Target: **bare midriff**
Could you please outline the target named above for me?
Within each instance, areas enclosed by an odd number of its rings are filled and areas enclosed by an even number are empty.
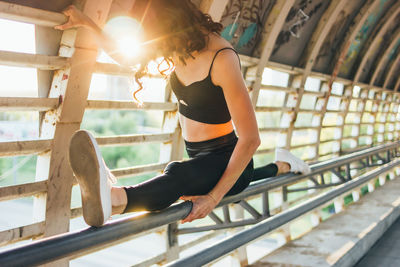
[[[195,121],[186,117],[179,113],[179,119],[182,130],[183,137],[186,141],[193,142],[198,142],[207,140],[219,137],[228,134],[232,132],[234,128],[233,127],[232,120],[226,123],[220,124],[209,124]]]

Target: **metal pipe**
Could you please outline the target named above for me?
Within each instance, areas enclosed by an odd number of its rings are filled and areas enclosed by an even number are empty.
[[[247,197],[257,194],[289,184],[300,180],[305,179],[310,176],[321,174],[324,172],[329,171],[333,168],[345,165],[345,164],[360,160],[375,154],[392,149],[396,147],[400,146],[400,141],[371,148],[370,148],[340,157],[329,160],[312,165],[312,173],[307,175],[295,175],[291,173],[289,174],[281,175],[278,180],[276,177],[255,181],[251,183],[244,191],[239,194],[226,197],[219,203],[217,207],[219,207],[230,203],[237,202]],[[381,164],[376,166],[382,166]]]
[[[192,207],[191,201],[172,206],[161,212],[149,213],[138,216],[134,216],[113,221],[99,228],[89,228],[81,231],[64,234],[33,242],[27,245],[0,253],[0,266],[13,266],[17,265],[28,266],[43,264],[63,258],[67,257],[74,258],[111,245],[138,233],[164,225],[172,223],[184,218],[188,215]],[[396,148],[400,145],[400,141],[368,149],[331,160],[313,165],[311,174],[307,175],[299,175],[289,174],[281,176],[279,178],[260,180],[252,183],[246,190],[239,194],[232,196],[226,197],[220,202],[218,206],[222,206],[230,203],[239,201],[249,196],[262,193],[271,189],[277,188],[306,178],[308,177],[328,171],[333,168],[353,162],[372,155]],[[221,225],[221,229],[236,224],[240,225],[245,222],[231,222],[233,223]],[[183,234],[186,229],[179,229],[178,233]],[[356,179],[348,183],[353,184],[361,179]],[[198,230],[191,229],[187,229],[188,232],[194,232]],[[281,215],[277,215],[272,218],[282,218]],[[269,218],[264,223],[269,224],[270,220]],[[387,166],[380,169],[386,170]],[[395,161],[397,166],[399,161]],[[334,192],[343,187],[334,190]],[[289,212],[295,212],[290,209]],[[293,215],[298,213],[289,213]]]
[[[35,266],[51,262],[62,258],[69,257],[75,258],[77,256],[95,248],[108,246],[112,243],[129,237],[144,231],[175,222],[186,217],[192,209],[192,202],[185,202],[180,204],[174,205],[160,212],[153,212],[137,216],[133,216],[113,221],[99,228],[91,227],[84,230],[63,234],[33,242],[27,245],[5,251],[0,254],[0,266],[4,267],[11,266]]]
[[[190,266],[202,266],[232,251],[245,244],[250,242],[263,235],[308,212],[333,199],[365,183],[383,173],[388,171],[394,167],[400,165],[400,160],[396,160],[383,166],[381,168],[367,173],[351,181],[321,195],[313,198],[298,206],[289,209],[279,214],[269,218],[259,223],[248,229],[244,230],[213,245],[195,254],[178,260],[166,265],[167,267]]]

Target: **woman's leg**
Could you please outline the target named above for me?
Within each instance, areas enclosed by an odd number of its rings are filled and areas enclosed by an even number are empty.
[[[274,177],[282,174],[287,173],[290,171],[290,164],[286,162],[278,161],[274,162],[276,163],[271,163],[267,165],[260,167],[254,169],[254,172],[253,181],[255,181],[271,177]]]
[[[307,174],[311,172],[310,166],[303,161],[288,151],[284,149],[278,148],[275,153],[275,162],[264,166],[260,167],[254,169],[254,176],[253,181],[255,181],[271,177],[273,177],[290,172],[300,173]]]
[[[168,207],[183,195],[200,195],[207,194],[217,183],[224,171],[229,160],[229,156],[218,154],[219,155],[209,154],[201,156],[184,161],[178,162],[171,162],[165,169],[164,173],[154,178],[140,184],[133,186],[128,186],[123,188],[126,193],[126,206],[123,212],[130,212],[147,210],[152,211],[161,210]],[[114,194],[123,195],[121,189],[116,189]]]
[[[85,220],[89,225],[96,226],[100,226],[110,217],[111,213],[115,214],[124,212],[150,210],[151,211],[164,209],[170,205],[183,195],[200,195],[207,194],[216,184],[222,175],[230,159],[231,152],[211,153],[201,155],[182,162],[171,162],[165,169],[164,173],[150,180],[135,186],[123,187],[112,187],[111,182],[113,176],[106,166],[103,160],[99,149],[95,139],[88,131],[80,130],[73,135],[70,144],[69,159],[71,166],[80,186],[82,198],[83,213]],[[242,184],[240,179],[237,184]]]

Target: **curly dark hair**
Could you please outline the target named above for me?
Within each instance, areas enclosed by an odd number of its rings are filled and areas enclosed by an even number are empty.
[[[167,72],[174,67],[174,63],[172,59],[173,55],[177,56],[181,62],[185,64],[185,59],[194,58],[192,53],[196,51],[200,51],[207,46],[209,39],[209,33],[215,33],[220,34],[223,28],[222,24],[213,21],[211,17],[207,14],[202,13],[190,0],[136,0],[134,5],[130,13],[132,17],[136,19],[140,22],[145,34],[145,43],[144,47],[147,52],[140,58],[140,67],[135,75],[135,80],[139,85],[139,89],[134,92],[134,99],[138,102],[140,102],[135,95],[144,88],[140,79],[147,74],[147,66],[149,62],[162,56],[163,60],[158,66],[158,71],[165,77]],[[162,64],[168,67],[160,70]]]

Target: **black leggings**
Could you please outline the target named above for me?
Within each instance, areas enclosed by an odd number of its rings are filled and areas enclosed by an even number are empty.
[[[211,191],[215,186],[223,174],[238,140],[234,132],[230,134],[210,140],[199,142],[185,142],[187,151],[190,159],[183,161],[176,161],[169,163],[162,174],[156,177],[137,185],[124,187],[127,194],[128,202],[124,213],[144,210],[153,211],[161,210],[169,206],[183,195],[204,195]],[[233,195],[241,192],[253,181],[275,176],[279,168],[273,163],[254,169],[253,166],[253,160],[251,160],[237,181],[231,189],[226,195]]]

